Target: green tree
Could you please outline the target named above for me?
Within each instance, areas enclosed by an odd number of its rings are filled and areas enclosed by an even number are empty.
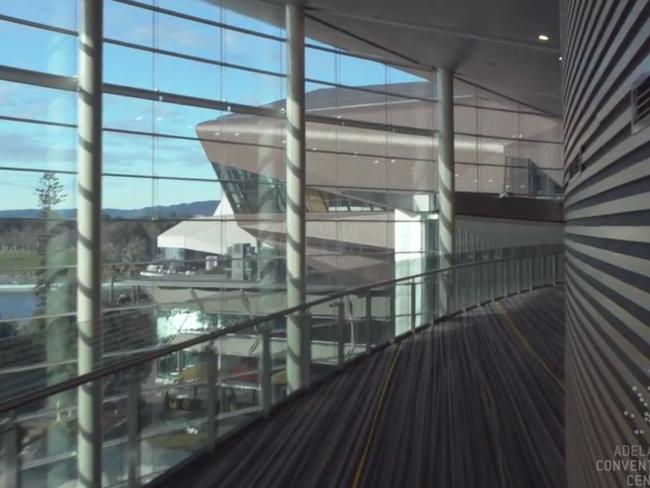
[[[46,369],[46,381],[49,386],[66,380],[74,375],[74,365],[65,365],[65,361],[74,358],[76,347],[76,330],[74,317],[66,314],[74,311],[75,298],[74,269],[70,265],[73,248],[71,244],[74,236],[70,223],[65,221],[57,213],[56,207],[66,199],[67,195],[57,175],[52,172],[45,172],[41,177],[34,192],[40,212],[39,225],[40,229],[37,245],[40,262],[34,291],[39,305],[36,314],[46,318],[35,320],[37,331],[32,340],[44,342],[46,363],[53,364]],[[67,421],[62,419],[51,423],[47,429],[47,455],[58,455],[71,449]],[[60,464],[50,469],[48,473],[48,486],[58,486],[61,481],[68,478],[67,465]],[[61,394],[48,399],[48,406],[53,410],[74,404],[75,394]]]
[[[47,218],[57,205],[63,202],[67,196],[63,186],[59,180],[56,173],[47,171],[43,174],[39,180],[38,185],[34,192],[37,197],[38,203],[38,207],[41,213],[41,218]]]

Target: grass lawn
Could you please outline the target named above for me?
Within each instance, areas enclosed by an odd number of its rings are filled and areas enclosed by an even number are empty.
[[[35,267],[40,265],[40,257],[35,253],[31,253],[24,251],[0,251],[0,269],[10,268],[18,270],[30,267]]]

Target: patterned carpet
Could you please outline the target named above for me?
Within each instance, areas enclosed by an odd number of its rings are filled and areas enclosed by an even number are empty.
[[[480,307],[438,324],[355,363],[310,392],[292,400],[242,433],[219,445],[213,455],[203,455],[154,485],[168,487],[335,487],[544,488],[566,487],[563,445],[563,394],[564,295],[561,288],[549,288],[515,296]]]

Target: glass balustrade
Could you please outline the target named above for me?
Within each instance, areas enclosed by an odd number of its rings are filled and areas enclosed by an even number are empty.
[[[78,390],[94,383],[101,389],[102,474],[103,486],[121,486],[149,481],[193,454],[213,447],[218,440],[269,411],[290,396],[287,387],[286,363],[288,354],[287,316],[297,312],[269,309],[267,315],[192,336],[179,336],[155,349],[124,356],[91,374],[35,391],[14,390],[0,405],[0,458],[2,486],[15,487],[44,486],[49,483],[63,485],[77,481],[76,453],[80,423],[77,414]],[[536,246],[532,247],[476,251],[456,254],[454,266],[356,288],[312,300],[299,309],[310,376],[305,387],[325,379],[351,361],[452,315],[493,300],[563,281],[563,254],[560,246]],[[48,375],[58,368],[76,368],[72,360],[70,364],[42,365]],[[6,384],[8,376],[0,376],[0,381]]]

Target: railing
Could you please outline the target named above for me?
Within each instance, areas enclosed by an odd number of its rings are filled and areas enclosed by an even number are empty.
[[[270,410],[273,405],[288,397],[285,370],[287,351],[287,316],[301,313],[307,338],[312,383],[343,367],[350,360],[410,334],[445,317],[502,297],[563,281],[563,254],[559,245],[460,254],[455,266],[348,290],[284,310],[125,359],[119,363],[21,396],[0,404],[0,487],[59,486],[77,481],[77,391],[93,382],[102,384],[103,398],[96,406],[102,419],[102,485],[107,486],[137,486],[152,479],[194,453],[204,449],[211,449],[220,438]]]

